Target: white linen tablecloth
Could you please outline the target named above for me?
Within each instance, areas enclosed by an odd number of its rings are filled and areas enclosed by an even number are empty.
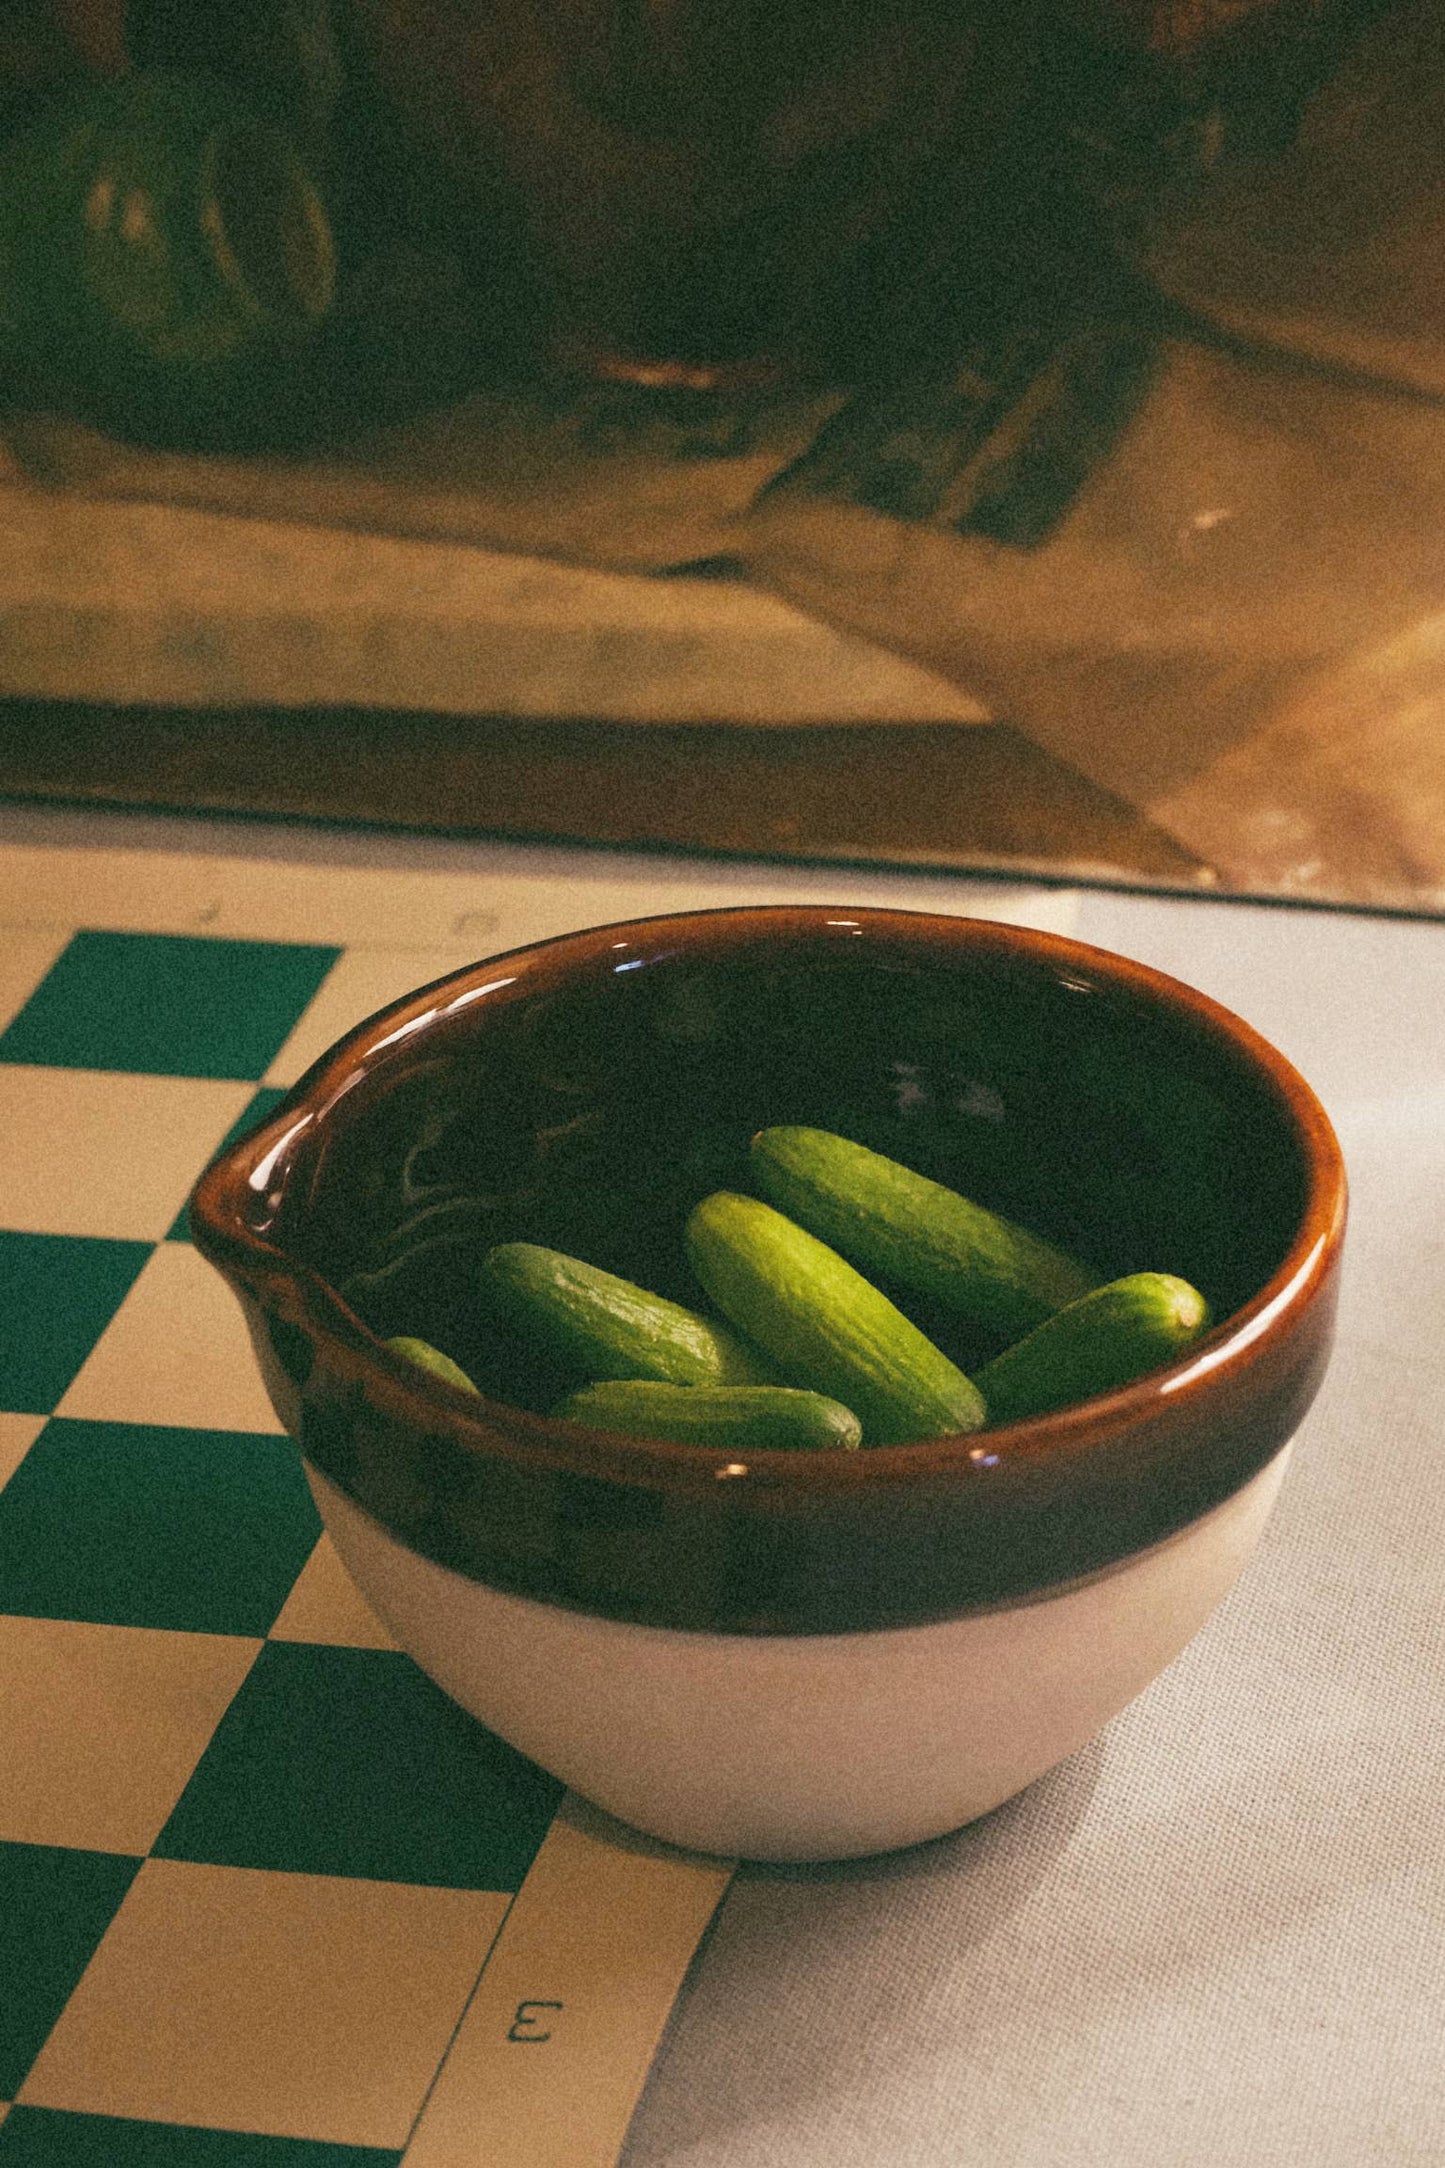
[[[740,1869],[634,2122],[624,2168],[1436,2168],[1445,2158],[1445,1014],[1445,930],[1437,925],[1296,910],[1094,894],[1083,897],[1077,932],[1187,978],[1246,1017],[1293,1059],[1326,1101],[1348,1158],[1354,1196],[1338,1350],[1257,1559],[1234,1594],[1184,1656],[1092,1745],[1010,1805],[953,1838],[887,1860],[811,1869]]]
[[[1445,925],[1425,920],[810,868],[13,807],[0,809],[0,843],[24,863],[36,913],[59,882],[70,915],[102,907],[106,851],[142,851],[148,927],[275,937],[303,913],[316,936],[364,944],[314,1029],[329,1035],[446,962],[403,943],[451,941],[456,956],[649,910],[794,898],[1000,914],[1066,931],[1165,968],[1222,1000],[1274,1041],[1318,1089],[1343,1138],[1354,1196],[1338,1350],[1258,1556],[1235,1593],[1179,1661],[1082,1753],[995,1814],[953,1837],[903,1854],[839,1866],[740,1868],[675,2011],[623,2153],[624,2168],[1440,2168],[1445,2150]],[[320,1049],[295,1044],[289,1077]]]

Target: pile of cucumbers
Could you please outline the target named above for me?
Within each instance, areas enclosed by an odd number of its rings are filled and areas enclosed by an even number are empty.
[[[722,1190],[701,1200],[686,1222],[686,1245],[698,1282],[720,1316],[712,1319],[560,1252],[523,1242],[502,1243],[487,1254],[480,1270],[489,1309],[593,1382],[570,1394],[554,1412],[594,1428],[725,1449],[850,1449],[911,1443],[1038,1415],[1111,1389],[1175,1359],[1209,1328],[1210,1308],[1196,1289],[1169,1273],[1138,1272],[1101,1285],[1085,1264],[943,1185],[838,1135],[808,1127],[778,1126],[759,1131],[750,1144],[750,1171],[759,1196]],[[870,1273],[923,1297],[1005,1347],[970,1378],[869,1278]],[[477,1390],[454,1362],[424,1341],[398,1336],[387,1345],[463,1390]]]

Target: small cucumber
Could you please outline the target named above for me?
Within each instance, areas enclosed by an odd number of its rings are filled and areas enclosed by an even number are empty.
[[[388,1338],[384,1343],[390,1350],[422,1369],[463,1391],[479,1396],[477,1387],[466,1373],[447,1355],[427,1342],[414,1336],[401,1335]]]
[[[1185,1281],[1167,1274],[1138,1273],[1110,1282],[1065,1308],[983,1368],[975,1380],[986,1402],[990,1424],[1013,1421],[1047,1412],[1118,1387],[1174,1360],[1208,1329],[1211,1313],[1203,1296]]]
[[[969,1321],[1004,1338],[1020,1337],[1097,1285],[1097,1274],[1041,1239],[950,1189],[846,1138],[808,1127],[780,1126],[762,1130],[751,1142],[751,1167],[758,1186],[775,1206],[861,1268],[941,1301]]]
[[[855,1449],[861,1444],[861,1425],[850,1409],[818,1393],[781,1387],[710,1387],[636,1381],[594,1384],[567,1397],[554,1414],[592,1427],[662,1440],[737,1450],[782,1450]]]
[[[593,1379],[647,1379],[691,1386],[776,1384],[776,1370],[755,1350],[745,1345],[729,1328],[562,1252],[516,1241],[492,1248],[482,1263],[481,1278],[485,1297],[509,1321],[545,1346],[565,1367]]]
[[[742,1195],[719,1191],[696,1206],[687,1224],[687,1245],[698,1277],[717,1306],[773,1356],[790,1381],[850,1405],[861,1419],[865,1441],[873,1445],[897,1444],[979,1428],[985,1407],[973,1384],[884,1296],[829,1247],[766,1204]]]

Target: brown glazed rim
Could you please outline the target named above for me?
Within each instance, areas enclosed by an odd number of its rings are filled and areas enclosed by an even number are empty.
[[[311,1068],[264,1124],[218,1157],[197,1184],[190,1208],[197,1247],[262,1305],[299,1326],[346,1371],[362,1374],[375,1405],[420,1430],[446,1429],[462,1444],[533,1470],[696,1496],[725,1479],[735,1500],[746,1490],[756,1511],[809,1514],[833,1499],[939,1481],[986,1481],[996,1511],[1000,1488],[1015,1491],[1022,1511],[1041,1485],[1055,1504],[1090,1488],[1097,1458],[1088,1448],[1109,1444],[1112,1480],[1129,1477],[1128,1434],[1137,1427],[1156,1434],[1139,1459],[1138,1477],[1151,1485],[1168,1483],[1173,1465],[1149,1417],[1201,1406],[1228,1382],[1247,1391],[1248,1373],[1286,1338],[1335,1278],[1344,1231],[1347,1185],[1340,1147],[1319,1099],[1282,1054],[1227,1008],[1165,973],[1082,942],[992,921],[843,905],[723,908],[610,923],[505,952],[430,983],[357,1026]],[[1051,1414],[975,1433],[856,1453],[750,1452],[744,1465],[715,1450],[596,1431],[447,1387],[388,1350],[327,1282],[247,1224],[260,1189],[279,1207],[296,1145],[365,1074],[382,1073],[391,1044],[409,1061],[431,1027],[483,1001],[509,1005],[557,990],[626,941],[654,958],[735,950],[769,942],[826,939],[869,938],[945,961],[949,950],[1013,957],[1118,990],[1168,1011],[1207,1042],[1222,1043],[1268,1087],[1301,1151],[1307,1193],[1298,1231],[1277,1271],[1256,1294],[1175,1364],[1135,1383]]]

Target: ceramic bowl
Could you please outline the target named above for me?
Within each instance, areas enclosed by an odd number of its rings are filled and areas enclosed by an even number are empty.
[[[262,1369],[343,1561],[396,1638],[451,1695],[517,1747],[622,1819],[691,1848],[771,1858],[857,1855],[936,1836],[996,1806],[1085,1742],[1179,1652],[1232,1584],[1258,1539],[1329,1353],[1346,1202],[1341,1154],[1319,1102],[1276,1050],[1209,999],[1140,964],[1042,933],[947,916],[821,907],[709,912],[600,927],[492,959],[423,989],[357,1029],[311,1071],[263,1126],[212,1164],[192,1202],[195,1240],[240,1295]],[[487,1324],[475,1268],[491,1242],[524,1238],[568,1250],[678,1299],[697,1302],[680,1239],[688,1207],[713,1188],[744,1185],[747,1138],[780,1120],[835,1129],[945,1179],[1115,1273],[1152,1268],[1183,1274],[1209,1295],[1218,1324],[1172,1368],[1050,1416],[961,1437],[851,1454],[726,1453],[596,1433],[545,1414],[565,1382]],[[480,1401],[416,1371],[381,1343],[404,1331],[443,1346],[483,1387]]]

